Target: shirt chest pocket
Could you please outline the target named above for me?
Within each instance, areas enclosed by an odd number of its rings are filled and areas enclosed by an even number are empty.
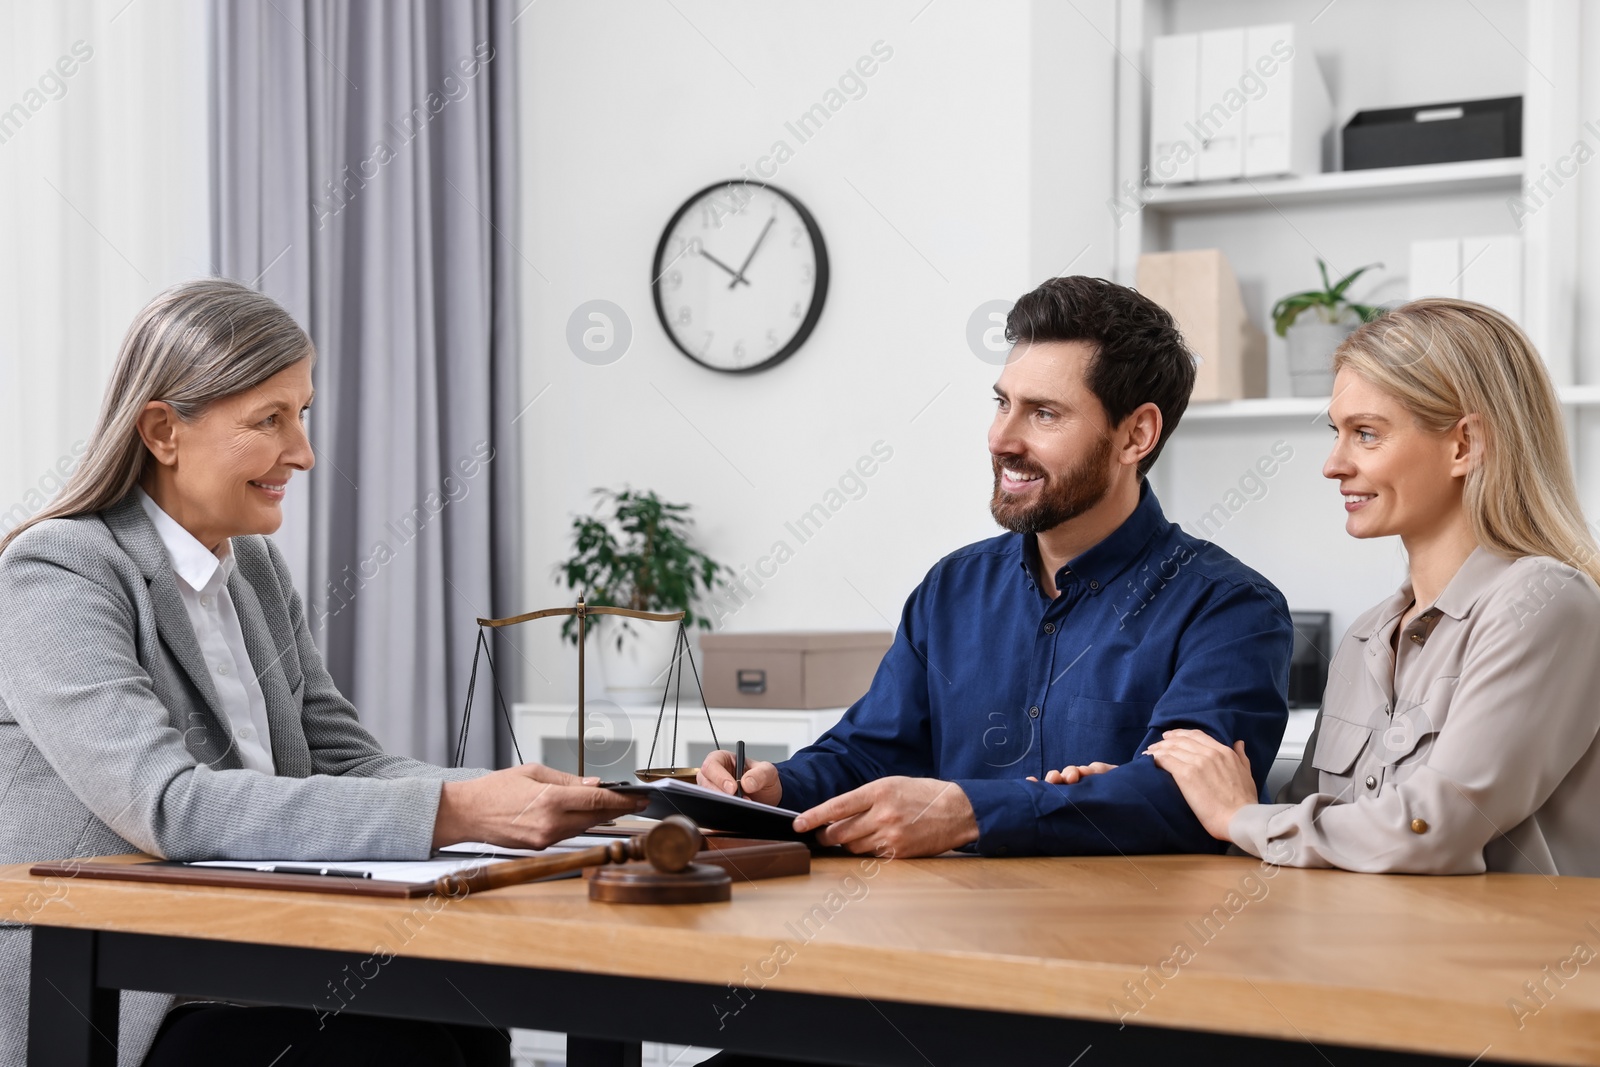
[[[1324,714],[1320,721],[1311,760],[1312,766],[1322,773],[1339,777],[1349,777],[1358,758],[1369,742],[1372,732],[1370,727]]]
[[[1155,704],[1148,701],[1110,701],[1075,695],[1069,704],[1065,716],[1069,734],[1067,748],[1069,761],[1076,763],[1101,761],[1119,764],[1130,762],[1137,754],[1136,749],[1148,731]]]

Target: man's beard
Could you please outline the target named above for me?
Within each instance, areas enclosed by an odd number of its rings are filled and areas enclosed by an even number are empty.
[[[1111,481],[1110,460],[1112,448],[1109,438],[1101,437],[1098,446],[1076,468],[1061,476],[1052,475],[1018,457],[1007,457],[1006,464],[1011,469],[1027,475],[1044,474],[1043,482],[1031,499],[1022,500],[1001,488],[1001,459],[993,456],[994,485],[990,508],[995,521],[1009,531],[1024,534],[1036,534],[1049,530],[1082,514],[1097,505],[1108,493]]]

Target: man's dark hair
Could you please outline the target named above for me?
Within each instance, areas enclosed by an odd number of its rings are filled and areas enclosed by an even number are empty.
[[[1017,301],[1007,317],[1006,338],[1011,344],[1080,341],[1091,344],[1095,351],[1086,369],[1086,384],[1103,406],[1112,425],[1117,425],[1143,403],[1154,402],[1162,414],[1162,428],[1158,442],[1137,468],[1141,478],[1152,467],[1185,410],[1196,379],[1196,363],[1169,311],[1132,289],[1106,280],[1087,276],[1053,277]]]

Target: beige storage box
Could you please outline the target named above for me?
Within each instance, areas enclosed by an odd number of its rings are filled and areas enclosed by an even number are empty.
[[[1235,400],[1268,396],[1267,337],[1248,318],[1236,278],[1225,255],[1216,248],[1140,255],[1137,265],[1136,289],[1171,312],[1191,350],[1199,360],[1196,381],[1190,398],[1192,402]]]
[[[893,642],[892,632],[772,632],[702,635],[704,697],[711,707],[810,709],[848,706],[867,692],[882,657]]]

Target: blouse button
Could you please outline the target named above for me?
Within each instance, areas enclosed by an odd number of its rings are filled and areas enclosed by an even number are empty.
[[[1368,789],[1375,789],[1377,784],[1375,776],[1369,776],[1365,780],[1365,784]]]
[[[1429,828],[1428,822],[1420,818],[1412,819],[1410,826],[1412,832],[1420,835],[1426,832]]]
[[[1029,709],[1029,716],[1036,719],[1040,714],[1040,710],[1038,706],[1034,706]]]
[[[1054,622],[1048,622],[1044,624],[1043,629],[1046,634],[1053,634],[1056,628]]]

